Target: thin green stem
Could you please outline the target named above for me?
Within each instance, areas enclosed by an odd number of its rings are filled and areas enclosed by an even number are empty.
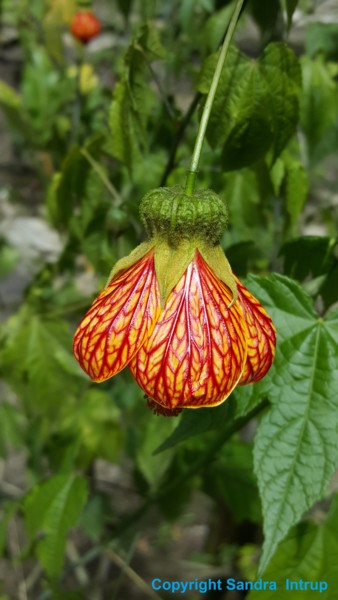
[[[116,208],[122,204],[122,199],[115,187],[107,177],[104,171],[100,165],[85,148],[81,148],[81,153],[86,159],[90,164],[114,199]]]
[[[204,107],[195,144],[190,167],[186,184],[185,193],[189,195],[193,194],[203,144],[207,127],[211,112],[216,92],[230,44],[236,27],[244,1],[245,0],[237,0],[233,14],[223,43],[218,60],[210,88]]]

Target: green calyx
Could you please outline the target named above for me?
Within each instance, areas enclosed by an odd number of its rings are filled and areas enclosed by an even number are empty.
[[[202,257],[212,270],[218,279],[227,285],[232,294],[233,298],[229,306],[235,302],[238,296],[237,285],[229,263],[220,245],[216,244],[212,246],[198,239],[184,240],[175,248],[162,238],[156,237],[151,240],[142,243],[138,246],[127,256],[119,260],[114,266],[109,276],[106,286],[107,287],[118,274],[128,269],[149,252],[153,252],[154,256],[156,276],[159,288],[161,303],[163,308],[169,295],[186,270],[189,264],[194,258],[196,251],[200,253]]]
[[[218,279],[228,287],[232,294],[232,300],[229,307],[236,301],[238,294],[236,281],[232,272],[231,267],[219,243],[220,238],[227,223],[227,210],[225,202],[211,190],[198,191],[191,195],[186,194],[181,187],[177,186],[172,188],[158,188],[147,193],[142,200],[140,208],[141,217],[150,239],[142,243],[127,256],[118,261],[110,274],[107,284],[120,272],[128,269],[148,252],[152,252],[154,256],[154,264],[162,308],[171,292],[183,275],[190,264],[195,258],[197,251],[210,267]]]
[[[150,238],[159,237],[165,240],[173,247],[177,246],[182,240],[194,238],[200,239],[211,245],[217,244],[228,222],[228,211],[224,200],[211,190],[199,190],[188,196],[180,185],[170,188],[160,188],[152,190],[145,195],[140,204],[141,219]]]
[[[237,285],[229,263],[220,245],[216,244],[212,246],[208,243],[194,238],[190,240],[184,240],[176,247],[169,245],[166,241],[155,238],[155,268],[159,287],[162,306],[164,305],[170,293],[185,272],[189,264],[194,258],[197,250],[212,270],[218,279],[227,285],[231,292],[233,297],[230,307],[235,302],[238,296]]]

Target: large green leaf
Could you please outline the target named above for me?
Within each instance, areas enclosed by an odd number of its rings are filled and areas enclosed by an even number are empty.
[[[230,49],[219,83],[207,131],[207,138],[212,147],[223,146],[223,163],[225,168],[230,169],[240,168],[256,162],[270,150],[273,161],[280,154],[294,132],[298,121],[298,107],[300,88],[300,68],[296,56],[284,43],[272,43],[265,48],[261,57],[256,61],[250,60],[234,48]],[[204,63],[198,85],[198,90],[204,94],[208,93],[217,61],[218,55],[213,53]]]
[[[53,578],[60,574],[64,558],[67,534],[70,528],[76,525],[87,497],[87,487],[85,479],[79,476],[64,474],[60,474],[52,477],[46,482],[31,491],[25,502],[25,522],[30,539],[34,540],[38,534],[43,537],[37,543],[37,552],[42,565],[49,576]]]
[[[324,599],[333,599],[338,585],[338,573],[337,569],[338,555],[338,539],[336,534],[338,526],[338,512],[337,499],[336,497],[330,511],[324,523],[317,525],[309,522],[300,524],[292,529],[286,538],[280,544],[275,554],[264,573],[263,577],[265,581],[275,581],[277,585],[277,591],[264,590],[264,599],[269,600],[279,600],[283,595],[292,596],[292,592],[285,592],[286,579],[298,583],[298,590],[293,593],[298,600],[309,600],[319,596],[320,591]],[[313,582],[313,586],[318,582],[322,586],[316,591],[305,589],[304,583],[300,588],[300,580],[304,582]],[[248,596],[248,600],[259,600],[262,596],[262,592],[252,591]]]
[[[269,396],[273,408],[262,419],[255,440],[255,469],[258,479],[263,508],[265,539],[261,561],[261,569],[265,568],[280,541],[308,508],[325,493],[326,487],[338,464],[337,434],[338,430],[338,403],[336,390],[338,386],[338,345],[335,333],[338,326],[338,313],[333,313],[322,320],[315,312],[310,298],[297,283],[285,277],[274,275],[265,279],[253,278],[249,288],[263,303],[271,315],[277,328],[278,350],[272,372]]]
[[[268,92],[256,64],[248,59],[235,48],[231,48],[217,90],[207,131],[207,138],[212,147],[224,146],[224,162],[229,169],[242,167],[256,161],[266,153],[272,141],[272,135],[268,105]],[[212,54],[203,65],[198,87],[199,91],[204,94],[208,93],[218,58],[218,54]]]

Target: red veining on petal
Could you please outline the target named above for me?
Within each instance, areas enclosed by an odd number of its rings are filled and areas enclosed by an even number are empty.
[[[270,368],[274,358],[276,342],[276,331],[271,319],[265,310],[259,302],[236,277],[238,289],[239,297],[238,299],[241,305],[246,323],[247,329],[248,349],[246,365],[239,383],[241,385],[257,381],[263,378]]]
[[[75,355],[81,366],[94,381],[103,381],[113,376],[126,366],[150,334],[161,312],[159,291],[154,268],[154,254],[152,250],[130,267],[115,277],[96,299],[80,324],[75,334],[73,349]]]
[[[227,308],[233,298],[229,289],[217,278],[197,251],[186,271],[169,296],[162,313],[152,333],[130,363],[131,372],[142,389],[159,404],[166,408],[194,408],[219,404],[231,393],[241,376],[246,361],[246,331],[241,308],[237,305]]]

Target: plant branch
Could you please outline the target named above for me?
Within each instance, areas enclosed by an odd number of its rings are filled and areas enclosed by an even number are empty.
[[[103,169],[99,164],[85,148],[81,148],[81,153],[87,160],[90,164],[114,199],[116,208],[122,204],[122,199],[120,195],[114,186],[111,182],[107,177]]]
[[[200,160],[201,153],[206,131],[210,116],[215,96],[222,71],[232,38],[245,0],[237,0],[235,7],[220,53],[207,98],[204,107],[197,136],[193,153],[185,190],[186,194],[191,195],[194,190],[196,177]]]
[[[128,576],[131,581],[150,598],[154,600],[162,600],[160,596],[139,576],[137,572],[120,557],[115,551],[110,548],[106,549],[106,554],[110,559],[113,562]]]
[[[178,128],[177,133],[172,145],[167,163],[160,182],[160,187],[166,186],[165,185],[168,177],[175,165],[176,154],[179,146],[184,135],[186,129],[195,111],[200,99],[201,95],[198,91],[194,96],[186,113],[184,117],[181,121]]]

